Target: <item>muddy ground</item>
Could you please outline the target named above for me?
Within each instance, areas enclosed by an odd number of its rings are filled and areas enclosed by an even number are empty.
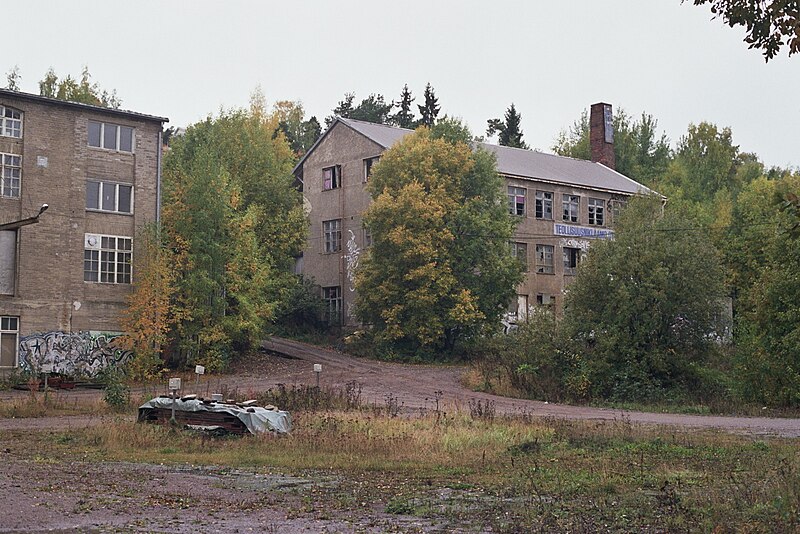
[[[24,446],[26,432],[45,432],[57,439],[65,430],[99,424],[104,416],[71,416],[0,420],[0,532],[423,532],[481,531],[481,527],[467,523],[437,523],[417,517],[385,514],[386,503],[365,501],[340,513],[315,504],[309,496],[328,487],[347,494],[346,483],[324,473],[289,474],[277,471],[242,472],[219,467],[176,466],[99,462],[92,459],[63,461],[38,455]],[[278,384],[315,384],[314,363],[322,364],[321,384],[341,387],[351,381],[360,384],[363,400],[379,405],[392,398],[406,414],[432,408],[437,401],[446,409],[467,409],[471,401],[491,402],[498,413],[577,419],[622,420],[635,423],[709,429],[756,435],[800,437],[800,419],[699,416],[630,412],[508,399],[470,391],[460,384],[463,366],[415,366],[363,360],[297,342],[275,339],[264,343],[268,353],[222,377],[205,377],[198,388],[201,394],[225,389],[243,394],[259,392]],[[65,403],[97,398],[103,393],[93,390],[57,393]],[[0,392],[0,402],[8,402],[28,392]],[[190,380],[186,389],[191,392],[194,386]],[[145,396],[149,391],[134,392]]]

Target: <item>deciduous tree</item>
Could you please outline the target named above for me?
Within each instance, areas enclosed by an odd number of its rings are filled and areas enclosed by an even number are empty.
[[[51,67],[39,83],[40,95],[47,97],[116,109],[120,107],[122,101],[117,97],[116,90],[112,90],[109,94],[108,90],[101,90],[97,83],[92,83],[88,67],[84,67],[78,80],[69,75],[61,81]]]

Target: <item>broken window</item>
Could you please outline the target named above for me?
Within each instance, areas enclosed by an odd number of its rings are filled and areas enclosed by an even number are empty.
[[[577,266],[580,260],[580,256],[581,250],[578,248],[564,247],[563,252],[564,274],[567,275],[575,275],[576,273]]]
[[[334,219],[336,220],[323,221],[324,247],[324,252],[329,253],[338,252],[341,248],[341,219]]]
[[[535,206],[535,215],[537,219],[553,220],[553,193],[551,192],[536,191]]]
[[[590,225],[595,225],[602,226],[604,223],[604,209],[605,201],[601,199],[588,198],[588,221]]]
[[[508,186],[508,190],[509,212],[514,215],[523,216],[525,215],[525,211],[526,189],[513,186]]]
[[[381,156],[375,156],[377,157],[367,158],[363,160],[364,170],[363,182],[366,183],[368,182],[372,172],[372,168],[379,160]]]
[[[341,166],[336,165],[331,167],[323,168],[323,190],[329,190],[341,187]]]
[[[563,220],[569,222],[578,222],[579,218],[579,211],[580,197],[576,195],[570,195],[564,194],[562,198]]]
[[[546,245],[536,244],[536,272],[543,274],[554,274],[554,268],[553,255],[554,247],[551,245]]]
[[[324,318],[327,323],[332,325],[340,323],[342,308],[342,295],[340,286],[322,287],[323,295],[323,300],[325,303],[325,314]]]
[[[544,306],[551,307],[555,305],[555,297],[548,294],[539,293],[536,298],[538,306]]]

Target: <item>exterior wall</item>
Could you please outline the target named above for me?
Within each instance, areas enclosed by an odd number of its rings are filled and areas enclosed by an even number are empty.
[[[341,123],[337,123],[307,158],[302,167],[304,196],[311,209],[310,218],[309,240],[303,254],[303,273],[321,287],[341,286],[342,302],[342,325],[357,325],[353,312],[355,300],[355,290],[351,277],[360,254],[366,246],[361,214],[365,211],[371,200],[364,181],[364,159],[381,155],[382,147]],[[341,250],[326,254],[323,232],[323,221],[341,219]],[[323,191],[323,168],[341,165],[341,187]]]
[[[157,185],[160,120],[119,113],[106,112],[89,106],[85,107],[14,96],[4,92],[0,97],[0,104],[23,111],[23,131],[21,139],[0,137],[0,152],[11,152],[23,156],[20,198],[0,198],[0,224],[35,216],[42,203],[50,206],[37,223],[17,229],[16,289],[13,295],[0,295],[0,316],[19,316],[19,339],[33,333],[54,332],[102,331],[119,332],[119,317],[132,285],[84,282],[83,263],[85,233],[134,237],[138,228],[157,218]],[[91,212],[86,210],[86,183],[92,179],[133,185],[133,214]],[[88,120],[134,127],[134,147],[132,153],[88,146]],[[137,252],[134,238],[134,257]]]
[[[337,286],[342,287],[343,307],[343,326],[357,326],[358,322],[352,312],[356,297],[355,290],[349,276],[357,265],[358,256],[366,247],[361,215],[372,201],[364,183],[364,159],[380,155],[384,148],[341,123],[337,123],[309,155],[302,166],[304,196],[310,208],[310,237],[302,258],[302,272],[322,288]],[[618,194],[533,180],[528,178],[506,177],[506,185],[525,189],[525,213],[520,215],[514,241],[527,244],[527,272],[524,280],[517,289],[522,314],[528,312],[526,306],[535,306],[540,295],[544,304],[549,299],[558,314],[563,310],[563,292],[575,276],[566,272],[563,257],[565,247],[586,251],[596,237],[556,235],[556,225],[567,226],[576,233],[588,233],[609,234],[612,216],[609,201],[624,201],[627,195]],[[323,221],[341,219],[342,249],[334,253],[324,253]],[[553,274],[536,273],[536,244],[553,246]],[[553,219],[537,219],[535,209],[535,191],[549,192],[553,194]],[[565,222],[562,218],[562,197],[565,194],[580,196],[578,222]],[[323,168],[341,165],[342,187],[323,192]],[[589,198],[602,200],[604,208],[604,225],[589,225]]]

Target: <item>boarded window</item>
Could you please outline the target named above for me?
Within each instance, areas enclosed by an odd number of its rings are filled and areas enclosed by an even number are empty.
[[[15,290],[16,251],[16,230],[5,230],[0,232],[0,294],[9,295],[13,295]]]

